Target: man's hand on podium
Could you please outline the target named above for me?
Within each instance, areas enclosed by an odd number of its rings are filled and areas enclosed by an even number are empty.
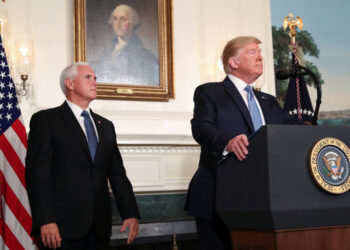
[[[249,142],[247,137],[245,134],[241,134],[231,139],[228,144],[226,148],[227,151],[234,153],[238,160],[242,161],[243,160],[247,157],[248,151],[247,147],[249,146]]]

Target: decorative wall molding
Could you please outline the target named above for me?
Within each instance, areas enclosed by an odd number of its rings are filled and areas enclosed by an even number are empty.
[[[200,149],[200,145],[120,145],[119,148],[121,152],[126,170],[132,184],[135,192],[185,191],[188,187],[189,183],[197,168],[199,159]]]
[[[196,142],[191,135],[173,134],[118,134],[117,137],[118,144],[121,146],[132,145],[136,146],[137,145],[169,145],[167,146],[176,145],[190,145],[194,146],[198,144]]]
[[[119,146],[119,148],[122,154],[141,153],[200,153],[200,146],[174,146],[176,145],[170,146],[155,146],[139,145],[137,146]]]

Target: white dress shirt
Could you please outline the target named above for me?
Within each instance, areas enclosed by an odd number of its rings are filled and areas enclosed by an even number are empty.
[[[127,45],[128,43],[119,37],[118,38],[118,42],[115,47],[112,53],[113,58],[114,57],[118,56],[122,49],[124,49]]]
[[[246,83],[242,80],[233,75],[229,74],[228,76],[231,81],[237,89],[240,94],[242,97],[249,111],[248,103],[248,100],[247,93],[244,89],[248,84]],[[262,125],[266,125],[265,120],[260,105],[255,95],[253,95],[255,99],[257,105],[260,112],[261,119],[262,123]],[[226,149],[228,147],[226,146],[224,150],[222,155],[225,156],[229,153]]]
[[[249,110],[248,106],[247,93],[244,89],[248,84],[246,83],[242,80],[233,75],[229,74],[228,76],[231,81],[235,86],[242,97],[244,101],[247,106],[248,110]],[[261,119],[262,121],[262,125],[266,125],[262,110],[261,109],[259,102],[256,97],[257,96],[253,95],[255,99],[257,105],[260,112]]]
[[[66,101],[68,105],[71,109],[74,115],[78,121],[86,137],[87,137],[86,131],[84,123],[84,117],[82,116],[81,115],[83,111],[79,106],[73,103],[68,100],[66,100]],[[89,106],[86,110],[88,113],[90,117],[90,121],[91,120],[94,127],[95,132],[97,137],[98,142],[99,140],[98,134],[94,120],[91,115]]]

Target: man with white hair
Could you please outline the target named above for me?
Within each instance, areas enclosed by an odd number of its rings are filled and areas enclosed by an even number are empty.
[[[111,15],[109,19],[109,23],[113,28],[113,30],[115,33],[119,42],[122,43],[127,41],[131,36],[136,28],[138,27],[139,23],[139,17],[137,13],[134,9],[127,5],[118,5],[114,10]]]
[[[61,74],[60,81],[61,87],[67,99],[60,107],[39,111],[31,117],[26,160],[26,169],[25,178],[33,218],[32,235],[40,239],[40,249],[87,250],[108,249],[111,232],[111,207],[108,180],[111,185],[119,212],[123,220],[122,232],[128,227],[129,231],[128,243],[132,242],[137,236],[139,212],[130,181],[127,178],[123,163],[116,141],[115,129],[111,122],[95,113],[89,107],[91,101],[96,98],[96,76],[88,63],[75,63],[65,68]]]
[[[97,65],[96,72],[101,82],[108,83],[130,84],[154,86],[159,86],[159,65],[158,60],[152,52],[145,47],[136,33],[137,28],[140,26],[140,22],[139,17],[135,9],[127,5],[123,4],[124,5],[118,5],[112,12],[109,18],[109,24],[112,26],[114,34],[114,41],[107,49]]]

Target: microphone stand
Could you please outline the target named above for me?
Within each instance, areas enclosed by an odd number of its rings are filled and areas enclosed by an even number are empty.
[[[300,72],[304,71],[309,75],[310,75],[313,80],[316,87],[317,93],[316,105],[315,107],[314,114],[312,118],[312,125],[317,125],[318,115],[319,109],[321,104],[321,100],[322,94],[321,85],[315,73],[314,73],[309,69],[305,67],[298,64],[295,64],[292,66],[291,75],[296,75]]]

